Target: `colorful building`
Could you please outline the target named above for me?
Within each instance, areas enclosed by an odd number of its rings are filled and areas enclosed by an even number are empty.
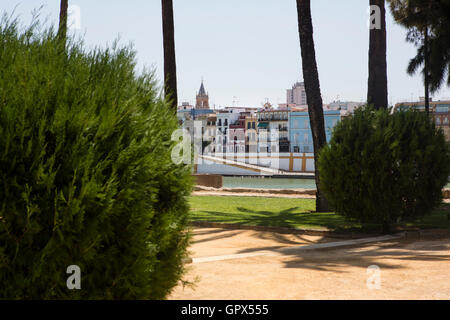
[[[257,112],[258,126],[257,124],[258,131],[258,148],[259,152],[289,152],[289,135],[288,124],[289,112],[287,109],[283,110],[264,109]]]
[[[246,152],[255,153],[257,152],[257,126],[258,122],[257,118],[254,114],[250,113],[247,113],[249,114],[245,116],[245,150]]]
[[[229,126],[229,130],[227,148],[227,152],[232,153],[245,153],[245,115],[241,115],[237,121]]]
[[[429,101],[430,114],[435,122],[436,126],[442,128],[446,137],[446,140],[450,142],[450,101]],[[407,110],[411,108],[421,111],[425,111],[425,101],[422,97],[421,101],[415,102],[405,102],[396,104],[393,111]]]
[[[299,111],[293,111],[289,113],[289,132],[290,148],[290,152],[310,153],[314,152],[312,133],[310,125],[309,112]],[[341,115],[340,111],[334,110],[329,111],[324,111],[324,116],[326,136],[327,142],[331,139],[332,130],[336,124],[340,121]]]

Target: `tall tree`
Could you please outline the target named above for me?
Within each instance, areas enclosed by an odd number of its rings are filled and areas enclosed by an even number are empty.
[[[59,22],[58,37],[65,42],[67,34],[67,27],[68,7],[68,0],[61,0],[60,3],[60,15]]]
[[[369,66],[368,89],[367,100],[368,104],[373,104],[376,109],[387,108],[388,106],[387,72],[387,63],[386,52],[387,48],[386,41],[386,21],[385,0],[370,0],[370,7],[375,6],[374,23],[370,24],[369,56]]]
[[[171,102],[174,109],[176,110],[178,105],[177,92],[176,64],[175,49],[174,26],[173,9],[173,5],[172,0],[162,0],[162,14],[163,32],[164,54],[164,71],[165,93],[165,97]]]
[[[394,19],[408,30],[406,40],[415,44],[418,48],[416,56],[410,60],[407,71],[411,76],[423,65],[422,71],[424,79],[426,111],[429,112],[429,94],[438,91],[444,82],[448,73],[447,84],[450,85],[450,29],[448,26],[450,23],[450,0],[389,0],[391,9]]]
[[[305,88],[308,104],[308,109],[313,138],[315,169],[315,179],[317,188],[316,197],[316,212],[323,212],[329,211],[328,203],[321,189],[320,182],[320,173],[318,167],[318,155],[323,146],[326,144],[326,136],[324,122],[323,107],[317,66],[315,54],[315,49],[313,35],[313,31],[310,0],[297,0],[298,25],[302,60],[302,65]]]
[[[425,98],[425,109],[427,114],[429,114],[429,77],[430,79],[429,72],[429,36],[428,25],[427,23],[423,29],[424,37],[423,45],[424,47],[424,71],[423,69],[424,76]]]

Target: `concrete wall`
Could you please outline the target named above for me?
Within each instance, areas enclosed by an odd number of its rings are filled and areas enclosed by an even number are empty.
[[[222,175],[212,174],[195,174],[192,176],[194,176],[196,184],[197,185],[209,187],[218,188],[222,188],[223,186],[223,179]]]
[[[443,126],[441,127],[443,130],[447,141],[450,142],[450,127],[445,127]]]
[[[314,153],[280,153],[276,155],[275,154],[249,153],[238,153],[225,158],[225,159],[258,166],[280,170],[291,172],[314,172]],[[255,174],[254,170],[247,170],[242,168],[214,163],[210,161],[204,161],[198,165],[198,173],[226,174],[229,175],[249,175]],[[211,154],[218,157],[218,155]]]

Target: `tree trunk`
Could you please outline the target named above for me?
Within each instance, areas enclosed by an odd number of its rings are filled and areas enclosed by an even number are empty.
[[[385,234],[390,234],[391,232],[391,226],[389,222],[390,221],[384,220],[382,224],[382,233]]]
[[[164,54],[164,72],[165,94],[166,99],[170,101],[174,110],[177,110],[178,101],[177,100],[177,87],[176,68],[175,47],[174,30],[173,7],[172,0],[162,0],[162,14],[163,32]]]
[[[313,28],[312,24],[310,0],[297,0],[297,5],[298,21],[302,61],[302,65],[305,88],[307,98],[310,121],[312,131],[314,150],[315,172],[315,179],[317,188],[316,197],[316,212],[329,212],[328,203],[323,194],[320,187],[320,175],[318,165],[318,155],[321,149],[326,143],[326,136],[324,123],[323,106],[316,60],[313,36]]]
[[[429,47],[428,34],[428,26],[425,27],[424,36],[424,76],[425,96],[425,109],[428,116],[429,114],[429,67],[428,69],[429,63],[429,52],[428,45]]]
[[[67,26],[68,6],[68,0],[61,0],[60,5],[60,15],[59,24],[58,35],[59,39],[65,42],[67,34]]]
[[[386,21],[385,17],[386,13],[385,8],[385,0],[370,0],[370,5],[378,6],[380,9],[380,29],[374,28],[370,28],[369,59],[368,95],[367,100],[368,104],[373,104],[376,109],[388,108],[387,72],[386,43]]]

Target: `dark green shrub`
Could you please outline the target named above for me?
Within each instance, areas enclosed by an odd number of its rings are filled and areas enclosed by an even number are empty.
[[[389,232],[390,225],[400,220],[405,220],[429,213],[442,202],[442,190],[450,173],[450,154],[441,129],[437,130],[434,124],[426,113],[415,111],[406,111],[389,114],[388,110],[375,111],[370,108],[360,108],[351,117],[344,119],[335,128],[331,141],[320,153],[319,166],[321,177],[321,185],[333,209],[346,216],[364,221],[375,221],[383,224],[383,232]]]
[[[164,299],[181,278],[189,235],[186,231],[188,206],[186,197],[192,188],[189,166],[175,165],[171,160],[171,151],[174,145],[170,138],[177,125],[176,117],[167,104],[158,97],[153,76],[147,73],[136,74],[134,52],[127,48],[86,51],[81,43],[68,42],[66,51],[62,50],[52,30],[41,31],[35,25],[21,32],[16,22],[9,22],[4,19],[0,26],[0,298],[17,299]],[[69,290],[66,286],[68,265],[78,265],[81,270],[81,290]]]

